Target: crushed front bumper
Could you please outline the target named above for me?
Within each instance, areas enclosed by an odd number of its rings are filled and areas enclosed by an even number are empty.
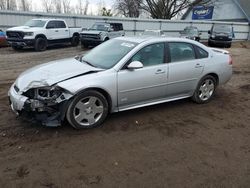
[[[20,46],[24,47],[29,46],[34,46],[35,42],[35,40],[33,39],[21,39],[11,38],[7,38],[8,43],[12,46]]]
[[[17,87],[13,84],[10,89],[8,93],[10,105],[13,112],[19,116],[23,117],[28,120],[32,122],[38,122],[45,126],[56,127],[61,125],[61,123],[64,119],[68,103],[68,101],[64,101],[59,104],[55,104],[55,106],[46,106],[46,104],[41,101],[32,99],[30,99],[19,92]]]

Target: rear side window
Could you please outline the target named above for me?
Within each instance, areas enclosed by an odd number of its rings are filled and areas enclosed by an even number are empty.
[[[197,58],[200,59],[204,58],[208,58],[209,55],[208,52],[201,48],[197,46],[195,46],[196,50]]]
[[[171,62],[187,61],[188,60],[196,59],[195,52],[192,44],[179,42],[170,42],[169,44],[169,48],[171,60]]]
[[[65,21],[56,21],[57,28],[66,28],[66,26],[64,22]]]
[[[123,30],[123,25],[120,23],[111,23],[112,28],[113,26],[114,31],[119,31]]]

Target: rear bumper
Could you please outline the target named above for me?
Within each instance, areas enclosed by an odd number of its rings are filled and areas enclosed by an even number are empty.
[[[35,39],[17,39],[7,38],[8,43],[12,46],[20,46],[24,47],[27,46],[34,46],[35,42]]]

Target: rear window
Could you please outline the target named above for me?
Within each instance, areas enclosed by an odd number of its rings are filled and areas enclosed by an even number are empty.
[[[196,51],[197,55],[198,60],[199,59],[208,58],[208,54],[209,56],[208,52],[201,48],[197,46],[195,46]]]

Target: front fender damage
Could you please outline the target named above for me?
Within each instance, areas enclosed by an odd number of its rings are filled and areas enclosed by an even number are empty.
[[[51,127],[55,127],[60,126],[62,121],[64,120],[67,108],[71,98],[73,97],[73,94],[61,88],[55,87],[41,87],[43,88],[39,88],[29,89],[22,94],[29,98],[25,101],[23,108],[23,111],[21,111],[22,115],[27,117],[32,121],[38,121],[42,123],[43,125]]]

